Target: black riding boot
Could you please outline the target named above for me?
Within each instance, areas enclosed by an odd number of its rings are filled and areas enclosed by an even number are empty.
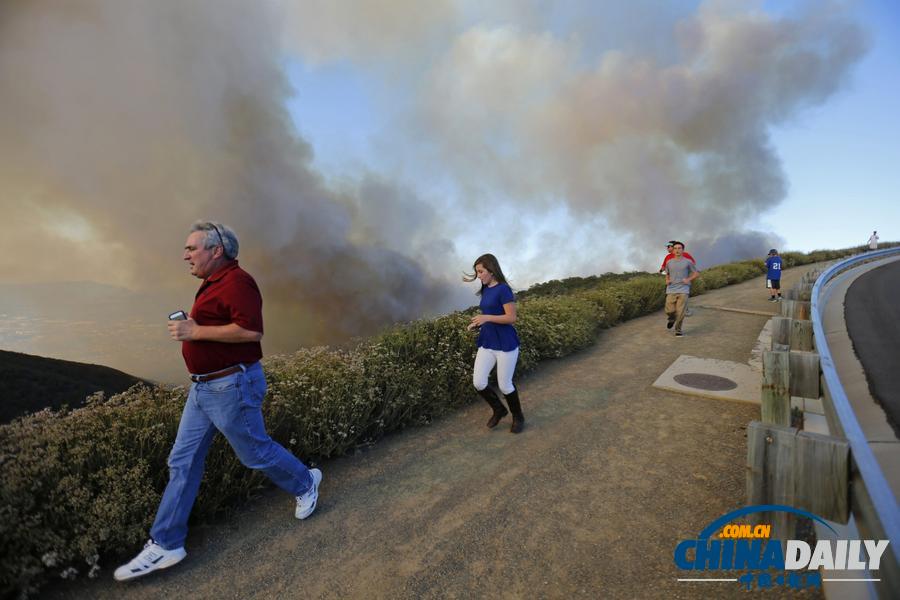
[[[517,390],[505,395],[506,400],[512,415],[512,424],[510,430],[511,433],[519,433],[522,431],[524,424],[524,418]]]
[[[493,410],[493,414],[487,423],[487,427],[492,428],[496,426],[502,418],[508,414],[507,410],[503,405],[493,390],[489,386],[477,392],[483,397]]]

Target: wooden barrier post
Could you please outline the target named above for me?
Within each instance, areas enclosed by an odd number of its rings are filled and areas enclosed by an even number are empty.
[[[747,480],[748,504],[791,504],[793,500],[793,485],[792,474],[795,437],[797,432],[794,428],[752,421],[747,428],[748,447]]]
[[[801,320],[810,320],[811,312],[811,302],[798,300],[791,302],[791,313],[784,316],[789,316],[794,319]]]
[[[747,429],[748,442],[747,481],[748,505],[773,504],[794,506],[794,447],[797,430],[793,428],[756,422],[751,422]],[[797,525],[793,514],[781,512],[757,514],[754,519],[756,523],[767,521],[772,524],[771,539],[792,539]]]
[[[829,436],[806,432],[799,432],[793,428],[751,421],[747,428],[748,448],[746,481],[748,504],[780,504],[803,509],[833,521],[847,523],[849,516],[849,481],[850,455],[848,442]],[[794,537],[796,521],[790,513],[768,513],[756,518],[768,519],[773,525],[772,538],[786,540]]]
[[[814,351],[813,342],[813,331],[812,322],[807,320],[791,320],[790,325],[790,333],[789,342],[791,350],[810,351]]]
[[[795,446],[794,465],[795,480],[794,491],[794,506],[824,517],[829,520],[845,523],[849,520],[849,492],[850,450],[848,441],[811,432],[802,431],[797,434]]]
[[[789,354],[789,395],[794,396],[817,399],[820,397],[819,376],[819,353],[791,350]]]
[[[787,351],[790,349],[792,330],[792,319],[785,317],[776,317],[772,317],[772,345],[771,349],[777,351]]]
[[[795,300],[785,299],[780,302],[781,316],[783,317],[792,318],[793,311],[793,307]]]
[[[763,351],[763,381],[761,391],[761,416],[762,422],[785,426],[789,426],[791,421],[790,366],[790,353],[781,351]]]
[[[807,301],[784,299],[781,303],[781,316],[795,319],[806,320],[810,320],[811,302]]]

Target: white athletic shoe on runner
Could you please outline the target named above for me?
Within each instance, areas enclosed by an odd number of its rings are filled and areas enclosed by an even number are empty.
[[[323,476],[322,472],[318,468],[314,468],[309,471],[313,481],[312,486],[307,492],[300,496],[296,496],[296,502],[295,517],[302,520],[310,516],[316,507],[318,496],[318,488],[322,480]]]
[[[148,540],[143,549],[137,556],[128,563],[117,568],[114,574],[115,581],[124,581],[143,576],[157,570],[164,569],[176,564],[185,558],[186,552],[183,547],[172,550],[166,550],[152,540]]]

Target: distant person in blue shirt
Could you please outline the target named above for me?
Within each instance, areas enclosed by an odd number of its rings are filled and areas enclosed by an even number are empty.
[[[778,254],[777,249],[771,249],[765,262],[767,270],[767,287],[770,291],[769,302],[776,302],[782,300],[782,295],[780,291],[780,282],[782,270],[782,259]]]
[[[468,329],[480,328],[477,343],[478,348],[473,369],[473,383],[475,388],[494,411],[486,425],[492,429],[511,411],[512,417],[511,433],[520,433],[524,425],[524,419],[517,391],[512,381],[519,352],[519,340],[514,325],[517,317],[515,299],[496,258],[491,254],[483,254],[473,264],[474,273],[463,278],[468,282],[479,280],[481,284],[478,294],[481,298],[480,305],[481,313],[471,319]],[[508,411],[488,384],[488,376],[496,364],[499,387],[509,407]]]

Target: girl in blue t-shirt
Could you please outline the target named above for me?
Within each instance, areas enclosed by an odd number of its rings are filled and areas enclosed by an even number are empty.
[[[474,316],[467,329],[480,328],[477,343],[478,348],[473,371],[473,385],[493,410],[493,414],[486,425],[492,429],[508,412],[512,413],[511,433],[518,433],[522,431],[524,419],[517,391],[512,381],[519,352],[519,340],[513,324],[516,320],[516,308],[514,295],[504,276],[497,260],[492,254],[485,254],[477,258],[473,266],[475,273],[463,278],[468,282],[479,280],[482,285],[478,293],[481,297],[480,306],[482,314]],[[499,389],[504,394],[509,408],[509,412],[488,384],[488,376],[496,363]]]

